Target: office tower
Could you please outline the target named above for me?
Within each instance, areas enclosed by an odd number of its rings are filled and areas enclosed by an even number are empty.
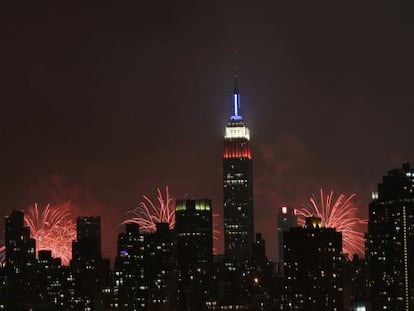
[[[297,227],[297,217],[294,212],[294,209],[290,208],[284,206],[280,208],[280,210],[278,214],[277,227],[278,252],[279,261],[278,262],[278,268],[279,272],[283,277],[284,269],[284,253],[283,242],[284,232],[289,231],[293,227]]]
[[[240,94],[238,88],[236,75],[233,96],[233,112],[225,129],[223,164],[223,188],[224,210],[225,242],[225,254],[228,259],[235,262],[243,263],[250,259],[252,247],[254,240],[253,203],[253,187],[252,164],[252,156],[250,146],[250,136],[249,129],[245,126],[241,112],[240,99]]]
[[[169,223],[156,223],[156,232],[145,236],[146,249],[145,264],[145,278],[148,289],[147,310],[161,311],[178,310],[177,306],[178,286],[177,281],[179,277],[177,257],[177,245],[175,233],[169,229]]]
[[[109,281],[109,260],[102,258],[101,249],[101,221],[100,217],[79,217],[77,220],[77,239],[72,244],[72,259],[70,265],[73,271],[73,275],[75,279],[75,301],[72,302],[74,307],[94,310],[102,307],[104,303],[103,298],[102,291]]]
[[[118,234],[117,255],[115,262],[115,269],[114,273],[116,293],[115,298],[120,310],[144,310],[146,307],[146,303],[147,287],[145,283],[145,279],[144,258],[146,254],[145,249],[145,238],[144,234],[140,232],[138,223],[129,223],[125,225],[125,232]]]
[[[320,218],[314,217],[306,218],[306,225],[302,227],[291,228],[290,231],[284,233],[284,251],[285,271],[284,275],[285,307],[288,310],[320,310],[326,311],[343,310],[343,302],[342,235],[333,228],[322,228]]]
[[[207,199],[190,199],[186,200],[176,200],[176,216],[175,231],[177,236],[178,256],[179,268],[181,277],[179,286],[180,292],[180,309],[185,310],[202,310],[210,294],[211,282],[211,277],[210,273],[212,261],[213,251],[212,218],[212,208],[211,201]]]
[[[414,240],[414,169],[410,168],[409,163],[404,163],[402,168],[389,171],[387,176],[383,177],[382,182],[378,186],[378,192],[373,194],[372,200],[369,206],[369,213],[368,232],[366,236],[366,254],[368,265],[368,273],[370,284],[370,299],[372,303],[371,310],[414,310],[414,268],[413,262]]]
[[[184,255],[180,259],[181,264],[190,267],[204,266],[212,262],[213,250],[212,217],[212,208],[211,201],[207,199],[188,199],[184,200],[176,200],[175,227],[175,231],[177,235],[179,251]]]

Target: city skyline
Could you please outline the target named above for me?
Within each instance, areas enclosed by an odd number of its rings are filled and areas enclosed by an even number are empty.
[[[74,204],[74,216],[102,215],[104,256],[114,257],[117,227],[127,212],[137,206],[143,194],[155,198],[156,189],[169,186],[172,195],[178,199],[186,197],[211,197],[214,212],[222,216],[221,165],[223,129],[230,114],[232,94],[233,49],[239,49],[240,87],[243,93],[243,108],[252,133],[254,164],[255,232],[262,232],[271,258],[276,259],[276,215],[281,206],[297,207],[322,188],[345,194],[355,193],[362,217],[367,218],[370,195],[383,173],[414,158],[414,147],[409,144],[413,94],[411,89],[414,45],[411,39],[413,27],[406,7],[378,2],[339,7],[335,4],[321,2],[297,7],[293,4],[250,5],[242,3],[177,5],[165,3],[161,8],[154,4],[143,7],[117,4],[111,7],[75,9],[54,4],[46,8],[39,4],[27,4],[22,9],[9,3],[4,12],[2,32],[5,44],[2,51],[1,100],[3,109],[0,142],[3,147],[0,159],[4,167],[0,182],[4,194],[0,199],[0,214],[5,217],[12,209],[24,209],[34,204],[61,204],[69,200]]]

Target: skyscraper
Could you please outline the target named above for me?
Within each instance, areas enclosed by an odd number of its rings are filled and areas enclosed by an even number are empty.
[[[329,228],[321,227],[321,219],[316,217],[308,217],[304,227],[295,227],[284,233],[284,255],[285,265],[284,278],[285,304],[286,310],[311,310],[338,311],[343,310],[343,279],[342,246],[342,234],[333,228]]]
[[[248,128],[244,125],[240,103],[240,95],[237,83],[237,76],[235,76],[235,84],[233,94],[233,111],[225,130],[223,162],[223,188],[224,210],[225,242],[225,254],[228,259],[237,262],[243,262],[250,258],[254,237],[253,206],[253,187],[252,164],[252,156],[250,146],[250,133]]]
[[[176,200],[176,211],[175,215],[176,219],[175,227],[175,231],[177,235],[179,268],[181,272],[180,286],[180,301],[182,310],[202,310],[208,297],[209,297],[211,278],[210,272],[213,256],[212,213],[212,208],[211,201],[207,199],[186,199],[186,200]]]
[[[101,294],[102,290],[109,280],[109,259],[102,259],[101,246],[101,217],[77,217],[77,239],[72,244],[72,259],[70,264],[75,278],[75,299],[76,307],[81,308],[86,310],[101,307],[103,303]]]
[[[161,311],[178,310],[177,306],[178,298],[178,287],[177,281],[179,277],[177,257],[177,245],[175,232],[169,229],[169,223],[156,223],[156,232],[146,235],[144,239],[146,244],[145,269],[145,277],[148,288],[147,310],[152,311]]]
[[[373,193],[373,199],[369,206],[369,217],[367,239],[367,249],[366,253],[368,265],[368,272],[371,294],[372,310],[414,310],[414,267],[412,254],[414,250],[414,171],[407,162],[399,169],[393,169],[383,178],[382,183],[378,185],[378,193]]]
[[[74,261],[84,261],[89,260],[94,261],[98,260],[102,258],[101,249],[101,224],[100,217],[78,217],[77,220],[77,240],[73,244],[72,248]]]
[[[179,251],[182,255],[179,261],[186,266],[191,266],[193,268],[211,263],[212,259],[213,240],[212,231],[212,208],[211,201],[207,199],[188,199],[184,200],[176,200],[176,218],[175,231],[177,235]]]
[[[145,258],[146,252],[145,235],[140,232],[138,223],[127,223],[125,226],[125,232],[118,234],[117,255],[115,262],[115,274],[114,272],[116,290],[114,290],[116,302],[119,306],[120,310],[145,310],[146,306],[146,302],[147,288],[145,280]]]

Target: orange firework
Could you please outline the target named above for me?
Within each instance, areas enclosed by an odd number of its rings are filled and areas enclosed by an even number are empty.
[[[63,265],[68,265],[72,256],[72,242],[76,237],[76,227],[70,216],[71,215],[68,202],[58,207],[53,207],[49,204],[43,209],[41,211],[35,202],[34,206],[30,207],[27,213],[25,213],[25,223],[30,229],[31,237],[36,240],[36,247],[37,251],[42,250],[51,250],[53,258],[61,258]]]
[[[133,210],[132,210],[127,213],[133,216],[121,222],[121,226],[128,223],[134,223],[138,224],[141,231],[147,233],[152,233],[156,231],[156,223],[169,223],[169,230],[173,230],[175,226],[175,202],[174,198],[170,196],[168,187],[166,187],[165,198],[163,196],[159,188],[157,190],[157,195],[158,205],[153,202],[149,197],[143,196],[144,200],[140,202],[138,206]],[[216,240],[220,231],[216,229],[217,221],[213,221],[213,239]],[[218,218],[219,214],[212,214],[213,218]],[[217,252],[216,248],[212,248],[215,255]]]
[[[314,194],[310,199],[310,203],[305,204],[305,207],[300,209],[296,209],[295,213],[298,217],[298,221],[300,225],[304,225],[306,217],[316,216],[321,218],[322,226],[336,228],[336,230],[342,233],[343,243],[343,253],[349,255],[347,256],[352,259],[352,255],[356,253],[362,255],[364,254],[364,234],[361,230],[362,225],[366,224],[367,220],[361,219],[357,217],[357,206],[351,201],[355,198],[355,193],[347,197],[343,194],[340,194],[335,200],[333,190],[325,197],[322,189],[320,189],[320,200],[318,200]]]
[[[139,203],[138,207],[128,212],[134,216],[125,220],[120,224],[133,223],[138,224],[141,231],[149,233],[152,233],[156,231],[156,223],[168,223],[170,229],[174,229],[175,225],[175,200],[170,197],[168,187],[166,187],[166,191],[165,200],[164,198],[160,190],[161,189],[157,189],[158,195],[158,205],[152,202],[147,196],[143,196],[144,200]]]

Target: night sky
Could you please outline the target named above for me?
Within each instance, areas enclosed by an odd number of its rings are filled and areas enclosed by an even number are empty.
[[[265,3],[250,1],[137,1],[86,6],[59,2],[43,3],[28,1],[16,5],[3,3],[0,13],[0,144],[0,217],[6,216],[13,209],[25,209],[34,202],[58,204],[70,200],[74,207],[74,215],[101,215],[103,219],[104,256],[114,257],[117,233],[123,228],[117,226],[145,195],[155,198],[157,188],[168,186],[173,197],[212,198],[215,212],[222,215],[222,158],[224,129],[231,112],[233,81],[234,50],[238,48],[239,82],[244,119],[252,135],[255,205],[255,230],[264,234],[270,259],[276,259],[276,212],[282,206],[299,207],[321,188],[349,195],[355,193],[361,217],[366,217],[371,193],[389,170],[414,159],[413,127],[414,121],[414,32],[413,5],[404,5],[402,1],[349,1],[340,5],[329,1],[270,1]]]

